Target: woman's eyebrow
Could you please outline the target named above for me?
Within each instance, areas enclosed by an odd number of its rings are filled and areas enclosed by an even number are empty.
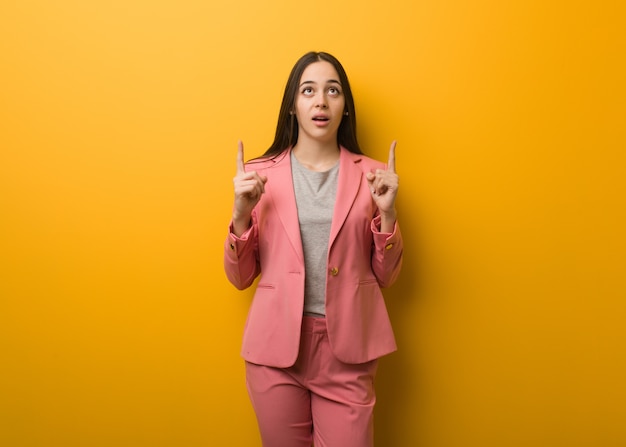
[[[341,85],[341,84],[338,80],[332,79],[328,79],[330,80],[326,81],[326,84],[336,84]],[[307,80],[309,81],[304,81],[299,85],[302,86],[308,84],[316,84],[316,82],[311,80]]]

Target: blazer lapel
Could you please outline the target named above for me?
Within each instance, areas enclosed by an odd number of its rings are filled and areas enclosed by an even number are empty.
[[[304,258],[298,216],[291,169],[291,150],[287,150],[283,157],[270,170],[265,171],[268,176],[268,180],[265,186],[268,196],[272,198],[276,214],[278,215],[287,236],[302,264],[304,264]]]
[[[341,146],[339,174],[334,211],[333,216],[329,241],[329,248],[333,244],[335,239],[344,223],[357,196],[362,181],[363,173],[359,165],[362,157],[357,154],[353,154]]]

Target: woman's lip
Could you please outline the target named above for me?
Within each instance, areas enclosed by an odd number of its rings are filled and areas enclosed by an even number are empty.
[[[327,126],[330,122],[330,120],[326,118],[326,119],[323,120],[319,119],[314,119],[312,120],[316,126],[320,127],[324,127]]]

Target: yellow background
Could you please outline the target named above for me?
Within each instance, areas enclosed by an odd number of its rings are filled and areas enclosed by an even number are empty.
[[[391,139],[398,139],[397,158],[401,187],[398,206],[406,244],[405,266],[400,281],[385,293],[401,350],[382,360],[377,383],[376,441],[379,447],[621,446],[626,444],[626,359],[625,127],[624,12],[618,1],[577,2],[526,0],[348,1],[340,2],[156,0],[2,1],[0,20],[0,446],[63,447],[260,446],[255,419],[246,396],[239,344],[251,292],[237,292],[226,280],[222,268],[222,244],[230,214],[237,139],[245,141],[247,158],[261,154],[271,143],[283,87],[292,64],[307,50],[326,50],[339,57],[349,74],[356,99],[361,143],[367,154],[385,161]]]

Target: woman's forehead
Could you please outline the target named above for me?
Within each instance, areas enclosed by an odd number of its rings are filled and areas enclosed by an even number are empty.
[[[309,83],[330,83],[328,82],[340,83],[339,76],[336,70],[332,64],[326,61],[317,61],[306,67],[300,79],[300,84]]]

